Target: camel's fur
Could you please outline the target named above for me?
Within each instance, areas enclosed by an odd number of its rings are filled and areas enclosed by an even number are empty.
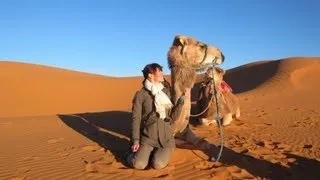
[[[222,119],[222,125],[226,126],[230,124],[234,117],[239,119],[240,115],[240,107],[238,99],[232,92],[232,90],[224,92],[220,89],[220,85],[223,81],[223,77],[226,72],[222,69],[217,67],[213,67],[208,69],[205,76],[205,79],[199,91],[199,96],[197,101],[197,105],[198,109],[202,112],[208,105],[209,101],[212,100],[211,104],[209,106],[208,110],[206,111],[200,116],[199,121],[202,124],[207,126],[212,123],[216,123],[215,117],[217,113],[216,101],[213,95],[214,89],[212,79],[213,77],[216,86],[217,94],[218,101],[219,115]]]
[[[172,94],[174,103],[176,103],[178,99],[182,94],[186,88],[193,88],[196,77],[196,72],[195,68],[199,67],[200,65],[212,63],[214,60],[214,63],[219,64],[223,63],[224,57],[221,51],[217,48],[203,43],[191,37],[176,35],[174,40],[169,50],[168,55],[168,63],[171,70],[171,80],[173,89]],[[182,113],[178,119],[173,123],[174,133],[179,133],[183,131],[188,126],[191,107],[191,99],[185,99]]]

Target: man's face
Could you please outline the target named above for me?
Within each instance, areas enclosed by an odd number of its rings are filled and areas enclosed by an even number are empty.
[[[149,76],[152,82],[153,80],[153,83],[159,83],[164,81],[163,73],[158,67],[155,72],[151,74],[149,74]]]

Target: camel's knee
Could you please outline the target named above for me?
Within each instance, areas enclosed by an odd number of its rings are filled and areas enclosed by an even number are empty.
[[[233,118],[232,120],[232,115],[233,114],[230,113],[226,114],[223,118],[222,126],[223,125],[224,126],[228,125],[232,122]]]
[[[217,122],[213,119],[201,118],[199,118],[199,122],[201,125],[208,126],[215,123]]]

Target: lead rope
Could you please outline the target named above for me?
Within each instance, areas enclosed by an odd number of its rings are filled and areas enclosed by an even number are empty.
[[[214,97],[216,101],[216,106],[217,114],[214,119],[217,121],[219,129],[220,139],[220,150],[216,159],[213,155],[210,159],[212,161],[216,161],[216,162],[220,160],[222,153],[224,144],[223,129],[222,131],[221,119],[219,109],[218,99],[217,94],[217,90],[215,82],[213,70],[212,72],[212,81],[214,88],[214,96],[212,96],[209,102],[207,107],[200,113],[193,115],[190,114],[190,117],[196,117],[204,113],[209,107]],[[192,69],[197,70],[196,68],[188,67],[182,67],[184,68],[188,68]],[[214,67],[214,63],[212,63],[212,67]],[[205,65],[205,67],[209,67],[207,66]],[[202,69],[203,67],[199,68]]]
[[[219,110],[218,98],[217,93],[218,95],[217,91],[214,75],[213,70],[212,73],[212,80],[214,88],[214,97],[216,101],[216,115],[214,119],[218,122],[219,131],[220,137],[220,150],[216,159],[213,155],[211,158],[211,161],[216,161],[216,162],[220,160],[222,154],[224,143],[223,132],[221,122],[221,118]]]
[[[218,96],[216,95],[218,94],[215,81],[214,74],[212,70],[212,83],[214,88],[214,92],[206,108],[201,112],[197,114],[192,115],[191,113],[190,116],[191,117],[196,117],[202,114],[207,111],[210,106],[212,102],[213,98],[215,98],[216,106],[216,116],[213,118],[217,121],[219,129],[220,139],[220,150],[216,159],[213,155],[211,158],[211,161],[219,161],[221,157],[223,149],[224,143],[223,132],[221,122],[221,118],[219,110]]]

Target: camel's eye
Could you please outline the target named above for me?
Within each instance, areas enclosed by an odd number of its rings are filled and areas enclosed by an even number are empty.
[[[207,46],[206,45],[202,43],[198,43],[198,46],[202,49],[203,49]]]

